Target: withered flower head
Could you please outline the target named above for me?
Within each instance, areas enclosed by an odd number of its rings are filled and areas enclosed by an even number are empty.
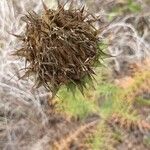
[[[99,49],[98,45],[100,41],[97,35],[97,31],[92,24],[97,20],[93,16],[87,13],[84,8],[80,9],[70,9],[70,7],[67,11],[64,7],[59,5],[57,9],[55,10],[45,8],[41,15],[34,12],[30,13],[25,16],[26,28],[24,35],[20,35],[19,38],[22,42],[22,48],[21,48],[15,52],[15,55],[25,58],[28,65],[25,68],[25,73],[24,77],[35,75],[36,83],[36,87],[43,86],[53,92],[57,91],[61,85],[69,85],[71,84],[78,87],[81,93],[86,85],[85,78],[92,79],[94,74],[93,67],[98,62],[99,56],[103,56],[102,50]]]

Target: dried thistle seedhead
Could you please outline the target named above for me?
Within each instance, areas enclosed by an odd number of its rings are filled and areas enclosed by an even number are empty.
[[[92,23],[96,21],[96,19],[85,11],[84,8],[80,9],[71,9],[65,10],[64,7],[59,5],[57,10],[47,9],[45,5],[44,9],[45,8],[41,15],[34,13],[36,12],[29,13],[25,16],[26,28],[25,34],[19,36],[19,39],[23,41],[22,44],[22,48],[16,51],[15,55],[22,57],[24,57],[28,65],[26,69],[25,75],[23,77],[29,76],[34,74],[36,79],[36,86],[38,87],[42,85],[53,92],[57,91],[61,85],[67,85],[71,83],[76,87],[77,86],[81,91],[85,88],[85,83],[84,81],[85,77],[92,78],[94,74],[93,68],[94,64],[98,62],[99,56],[104,55],[98,47],[99,41],[97,34],[97,30],[93,27]]]

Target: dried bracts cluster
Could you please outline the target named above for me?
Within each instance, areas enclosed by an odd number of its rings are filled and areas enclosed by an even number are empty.
[[[86,84],[84,79],[89,78],[91,79],[94,73],[93,68],[95,64],[99,61],[99,56],[103,55],[102,51],[98,48],[99,40],[97,35],[97,31],[92,24],[97,20],[93,16],[87,13],[84,8],[78,9],[64,9],[64,6],[58,6],[57,10],[53,10],[45,8],[41,15],[34,13],[36,12],[29,13],[25,16],[24,20],[26,21],[26,30],[24,34],[19,36],[20,40],[22,40],[22,48],[16,51],[15,54],[26,59],[27,64],[26,69],[25,76],[35,75],[37,87],[44,86],[53,92],[58,90],[61,85],[65,85],[72,84],[82,90]]]

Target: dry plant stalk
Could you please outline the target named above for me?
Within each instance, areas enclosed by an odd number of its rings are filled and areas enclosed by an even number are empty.
[[[147,122],[143,120],[135,120],[135,121],[125,118],[122,116],[116,115],[118,114],[113,114],[111,118],[108,120],[108,124],[113,125],[111,124],[119,126],[121,128],[125,129],[129,131],[133,131],[138,130],[142,133],[146,132],[147,130],[149,133],[150,129],[150,124]]]
[[[95,120],[93,121],[80,126],[80,127],[73,132],[72,132],[64,138],[59,141],[54,143],[54,146],[56,150],[69,150],[69,147],[70,143],[77,139],[79,135],[85,133],[86,130],[88,132],[97,126],[99,122],[99,118],[98,120]]]
[[[47,89],[56,94],[59,89],[61,85],[74,85],[70,87],[78,87],[82,93],[86,85],[85,77],[87,79],[93,79],[94,72],[93,68],[99,61],[100,56],[106,55],[99,49],[98,44],[101,42],[97,35],[99,31],[92,24],[98,20],[94,16],[88,13],[84,9],[84,7],[80,9],[73,9],[70,5],[70,7],[67,11],[64,6],[58,5],[58,8],[56,10],[48,9],[44,4],[44,10],[41,15],[34,12],[30,12],[25,16],[24,20],[26,23],[26,30],[24,35],[16,35],[22,42],[22,47],[15,52],[15,55],[25,58],[26,63],[24,76],[21,78],[32,76],[30,75],[35,75],[36,82],[36,87],[44,86]]]

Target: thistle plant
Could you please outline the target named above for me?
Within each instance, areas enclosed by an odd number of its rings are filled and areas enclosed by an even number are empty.
[[[74,87],[78,87],[81,92],[83,92],[83,90],[86,86],[85,78],[88,79],[93,79],[94,71],[94,67],[99,61],[99,57],[105,55],[102,50],[98,46],[100,42],[98,35],[99,30],[94,27],[94,23],[98,20],[94,16],[87,12],[83,7],[79,9],[72,8],[70,4],[69,9],[65,9],[64,6],[59,4],[57,10],[49,9],[44,4],[44,9],[41,14],[38,14],[33,11],[24,16],[24,20],[26,23],[26,28],[25,33],[17,36],[22,42],[21,48],[14,53],[21,58],[25,58],[25,74],[21,78],[28,77],[34,75],[35,79],[35,86],[38,87],[43,86],[50,91],[55,95],[59,89],[61,85],[65,85],[69,86],[71,83]]]

